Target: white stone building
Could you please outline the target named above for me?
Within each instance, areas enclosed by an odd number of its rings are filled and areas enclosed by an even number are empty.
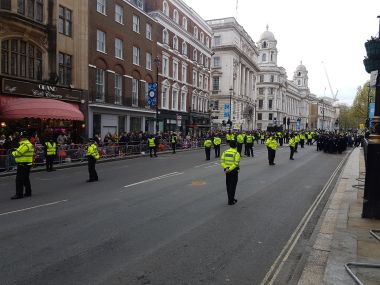
[[[230,118],[232,122],[232,129],[239,130],[253,130],[255,127],[255,102],[256,96],[255,92],[256,80],[259,69],[257,64],[258,52],[257,48],[254,42],[245,30],[233,17],[207,21],[208,25],[213,29],[213,50],[214,54],[212,58],[211,71],[211,93],[212,91],[210,106],[212,110],[213,128],[222,129],[223,122],[227,123]],[[231,108],[231,114],[229,113]]]

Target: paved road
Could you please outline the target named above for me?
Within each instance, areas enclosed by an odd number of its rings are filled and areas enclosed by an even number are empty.
[[[301,149],[293,161],[289,161],[289,148],[278,150],[275,167],[268,166],[266,151],[261,144],[256,149],[256,158],[243,158],[237,192],[238,204],[228,207],[223,173],[215,160],[206,163],[203,151],[182,152],[175,155],[164,155],[151,159],[149,157],[101,164],[97,165],[100,181],[96,183],[84,183],[88,176],[86,167],[69,168],[50,173],[32,173],[33,197],[15,201],[8,198],[14,194],[14,177],[0,177],[0,284],[166,284],[259,284],[330,176],[344,156],[317,153],[314,146]]]

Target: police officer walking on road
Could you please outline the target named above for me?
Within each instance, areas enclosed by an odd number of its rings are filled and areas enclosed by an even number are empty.
[[[89,141],[89,147],[88,145],[86,156],[88,160],[88,166],[89,176],[89,180],[86,181],[89,182],[93,182],[98,181],[98,176],[95,167],[96,162],[100,157],[99,153],[97,149],[97,146],[94,140],[95,139],[90,138]]]
[[[45,143],[45,153],[46,165],[46,169],[48,172],[55,171],[53,168],[54,159],[55,159],[57,151],[57,147],[56,144],[53,139],[50,135],[48,139]]]
[[[236,188],[238,180],[238,176],[240,159],[240,155],[237,149],[237,143],[233,139],[230,143],[230,148],[222,153],[221,162],[221,166],[224,170],[226,177],[226,183],[228,199],[228,205],[233,205],[238,201],[235,198]]]
[[[207,138],[204,143],[206,158],[206,160],[210,160],[210,155],[211,151],[212,141],[210,138]]]
[[[254,137],[250,132],[246,137],[246,154],[249,158],[250,156],[254,157],[253,148]]]
[[[277,139],[276,139],[274,134],[270,134],[269,138],[266,140],[266,144],[268,151],[268,155],[269,165],[275,165],[274,161],[275,157],[276,151],[278,147]]]
[[[11,199],[20,199],[24,197],[31,197],[32,193],[30,179],[30,170],[33,163],[34,149],[33,145],[30,142],[26,133],[22,132],[20,135],[19,147],[16,150],[12,152],[12,155],[15,159],[17,165],[16,184],[16,195],[12,196]],[[25,189],[25,195],[24,192],[24,187]]]
[[[152,159],[153,155],[152,153],[154,153],[154,156],[157,157],[157,142],[156,138],[152,135],[150,135],[150,137],[148,139],[148,144],[150,156]]]
[[[220,156],[220,151],[221,139],[218,134],[216,134],[213,140],[213,142],[215,153],[215,158],[219,158]]]
[[[290,152],[290,160],[294,160],[293,155],[294,157],[296,142],[295,138],[293,134],[292,135],[291,133],[289,142]]]

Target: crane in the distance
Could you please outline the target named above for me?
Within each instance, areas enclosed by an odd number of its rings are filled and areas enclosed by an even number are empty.
[[[323,61],[322,62],[322,63],[325,73],[329,86],[331,93],[332,98],[334,101],[338,101],[337,97],[338,93],[338,90],[336,90],[335,94],[334,94],[330,81],[325,65]]]

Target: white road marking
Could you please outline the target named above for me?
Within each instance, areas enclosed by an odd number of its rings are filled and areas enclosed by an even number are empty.
[[[198,168],[209,165],[210,164],[215,163],[213,162],[210,162],[202,164],[195,166],[194,167],[194,168]]]
[[[215,167],[220,165],[218,163],[214,163],[214,164],[204,167],[206,168],[210,168]]]
[[[141,184],[150,182],[163,179],[168,178],[175,176],[181,175],[184,173],[178,172],[174,172],[172,173],[171,173],[160,176],[145,180],[131,184],[124,186],[124,188],[126,188],[134,186]]]
[[[0,213],[0,216],[12,214],[29,210],[38,208],[43,207],[49,206],[61,203],[67,202],[69,200],[60,200],[62,201],[58,201],[50,203],[39,205],[31,207],[18,210],[2,213]]]

